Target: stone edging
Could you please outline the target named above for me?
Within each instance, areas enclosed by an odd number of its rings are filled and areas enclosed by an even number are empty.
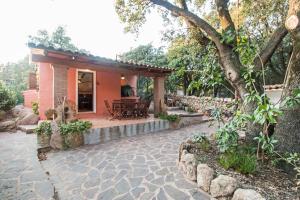
[[[247,189],[239,188],[239,183],[235,178],[225,175],[219,175],[216,177],[215,171],[206,164],[198,163],[196,159],[194,154],[189,153],[185,148],[179,156],[178,166],[179,168],[187,179],[197,182],[198,187],[202,190],[210,194],[212,199],[225,200],[266,200],[259,193],[252,189]]]

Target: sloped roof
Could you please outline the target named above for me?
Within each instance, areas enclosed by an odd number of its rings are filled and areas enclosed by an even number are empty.
[[[34,50],[34,49],[43,50],[44,57],[51,57],[48,55],[58,55],[65,56],[65,58],[69,58],[74,62],[78,61],[78,62],[83,60],[88,63],[96,65],[102,65],[100,64],[107,66],[123,68],[129,70],[134,70],[143,72],[156,73],[160,73],[167,74],[171,73],[174,69],[168,67],[164,67],[145,64],[119,60],[115,60],[108,58],[97,56],[90,54],[77,51],[73,51],[59,48],[56,48],[52,46],[46,46],[41,44],[29,43],[28,42],[28,47],[32,50],[31,53],[33,55],[37,55]],[[43,60],[40,56],[38,60],[38,58],[36,58],[32,61],[39,62],[43,62]]]

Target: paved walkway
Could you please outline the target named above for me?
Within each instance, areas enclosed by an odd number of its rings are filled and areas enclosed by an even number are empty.
[[[10,134],[8,133],[0,133],[0,199],[7,200],[27,200],[31,199],[48,200],[53,198],[54,192],[54,188],[41,166],[37,158],[36,143],[36,136],[32,134],[27,136],[24,132],[20,132]]]
[[[138,136],[129,138],[125,138],[98,145],[85,146],[77,149],[67,151],[53,152],[48,154],[48,159],[42,162],[43,167],[50,173],[50,179],[54,184],[58,192],[59,198],[63,200],[76,199],[99,199],[108,200],[155,199],[159,200],[170,199],[186,200],[190,199],[205,200],[210,198],[198,190],[195,183],[186,181],[177,169],[176,162],[179,144],[185,139],[196,133],[207,132],[213,132],[213,128],[208,127],[209,123],[205,123],[197,126],[192,126],[178,130]]]

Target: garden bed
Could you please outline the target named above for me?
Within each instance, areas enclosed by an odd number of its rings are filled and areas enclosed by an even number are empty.
[[[241,188],[253,189],[258,192],[267,199],[274,200],[289,199],[294,200],[299,199],[300,192],[295,188],[295,183],[290,176],[274,166],[269,162],[265,161],[265,164],[259,161],[257,165],[257,170],[253,174],[245,175],[235,171],[232,169],[225,170],[219,163],[218,160],[221,154],[219,153],[215,143],[211,141],[210,149],[204,151],[197,145],[192,144],[187,150],[191,153],[195,155],[196,159],[200,163],[204,163],[215,170],[216,174],[228,175],[228,176],[236,178],[239,183]]]

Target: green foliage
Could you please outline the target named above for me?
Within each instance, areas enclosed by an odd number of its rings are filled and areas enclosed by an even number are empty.
[[[259,146],[261,146],[261,148],[262,150],[270,155],[272,155],[274,153],[275,145],[278,141],[276,140],[271,136],[266,135],[261,132],[258,136],[253,139],[257,141]]]
[[[22,92],[27,89],[28,85],[28,81],[29,73],[35,71],[35,67],[34,64],[29,64],[29,58],[27,55],[25,58],[15,63],[8,63],[2,66],[4,70],[0,71],[0,80],[2,80],[5,85],[14,95],[16,99],[16,103],[19,104],[23,103],[24,101],[23,97]]]
[[[261,125],[264,125],[265,123],[276,124],[277,120],[276,119],[278,116],[282,114],[282,112],[280,109],[269,103],[263,103],[265,104],[258,105],[258,106],[254,112],[253,114],[254,122],[255,123],[257,123]]]
[[[296,185],[299,190],[300,186],[300,154],[295,152],[293,153],[286,153],[283,155],[282,155],[277,152],[274,152],[280,157],[277,159],[273,161],[277,162],[281,160],[282,160],[289,164],[293,167],[296,172],[296,176],[295,177],[296,181]]]
[[[206,141],[208,141],[208,139],[204,134],[206,133],[200,133],[196,135],[195,134],[192,138],[192,141],[196,143],[200,143]]]
[[[151,45],[152,44],[148,44],[146,45],[141,45],[119,56],[121,60],[126,61],[146,64],[158,66],[166,66],[167,64],[167,59],[163,51],[162,47],[156,48]],[[148,77],[140,76],[138,80],[137,87],[137,95],[141,97],[143,99],[149,99],[152,95],[153,85],[153,81],[152,79]]]
[[[66,124],[60,124],[59,127],[60,132],[62,135],[75,134],[82,134],[86,131],[92,127],[92,123],[88,121],[82,121],[78,120],[78,121],[71,122]]]
[[[222,35],[221,42],[227,44],[232,44],[232,46],[235,42],[236,36],[235,30],[234,30],[230,28],[222,32]]]
[[[32,102],[32,109],[34,113],[34,114],[39,115],[39,106],[38,102]]]
[[[238,138],[237,128],[235,127],[233,123],[227,123],[221,128],[217,130],[216,134],[216,138],[219,150],[221,151],[219,152],[225,152],[237,146]]]
[[[50,46],[56,48],[77,52],[89,54],[90,53],[86,50],[77,48],[72,42],[71,38],[70,37],[66,35],[66,31],[65,27],[61,26],[58,26],[55,31],[51,34],[46,30],[38,30],[37,35],[35,36],[30,35],[28,41],[29,39],[29,43],[33,43],[37,45],[43,45],[47,47]]]
[[[193,142],[198,144],[199,148],[203,150],[204,151],[208,151],[210,149],[210,145],[211,146],[209,141],[207,137],[204,134],[206,133],[200,133],[198,134],[193,136],[192,139]]]
[[[243,148],[239,148],[238,150],[232,151],[227,152],[221,155],[218,160],[219,164],[226,169],[232,168],[233,169],[243,174],[253,174],[256,170],[257,166],[257,162],[256,157],[253,153],[248,151],[248,150]]]
[[[163,120],[167,120],[171,122],[175,122],[181,119],[180,118],[178,115],[169,115],[164,113],[160,113],[159,116],[159,118]]]
[[[38,135],[45,135],[50,136],[52,133],[51,123],[47,121],[44,121],[39,124],[39,126],[33,131]]]
[[[183,90],[190,94],[198,95],[206,93],[213,94],[216,89],[221,86],[225,83],[224,79],[224,75],[221,71],[221,69],[217,59],[216,50],[214,46],[210,44],[206,46],[201,45],[195,41],[181,36],[173,40],[168,50],[167,56],[169,62],[169,66],[173,67],[176,70],[174,74],[168,78],[167,84],[172,86],[176,85],[183,88]]]
[[[16,101],[14,93],[11,91],[0,82],[0,111],[8,111],[16,105]]]
[[[221,121],[224,125],[224,122],[222,114],[222,109],[217,107],[215,108],[213,108],[210,114],[212,118],[218,122],[218,126],[220,129]]]
[[[293,90],[290,96],[287,96],[282,103],[284,107],[285,106],[289,108],[292,108],[300,104],[300,88],[297,88]]]

